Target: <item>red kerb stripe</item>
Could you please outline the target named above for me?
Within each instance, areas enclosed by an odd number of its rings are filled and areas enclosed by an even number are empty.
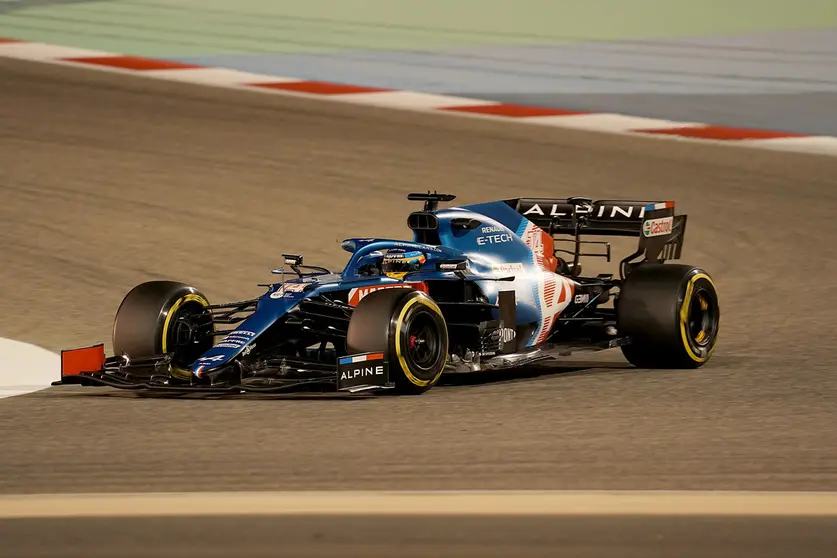
[[[195,69],[202,68],[201,66],[171,61],[159,60],[140,57],[116,55],[118,56],[90,57],[68,58],[64,61],[88,64],[139,71],[164,70],[187,69]]]
[[[477,105],[449,107],[440,110],[479,114],[510,117],[514,118],[548,116],[567,116],[585,114],[589,114],[584,112],[572,111],[549,108],[508,104],[498,104],[494,105]]]
[[[255,83],[249,85],[256,87],[320,95],[334,95],[364,93],[383,92],[392,91],[388,89],[365,87],[345,84],[315,81],[297,81],[295,82]]]
[[[657,129],[633,130],[637,132],[652,134],[673,135],[698,139],[721,140],[736,140],[790,138],[795,137],[807,137],[803,134],[766,130],[735,128],[728,127],[707,125],[708,126],[675,128],[669,129]]]

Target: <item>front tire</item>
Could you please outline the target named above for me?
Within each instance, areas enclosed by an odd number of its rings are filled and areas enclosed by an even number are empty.
[[[193,287],[182,283],[170,281],[150,281],[137,286],[126,295],[117,311],[113,328],[113,348],[116,355],[126,354],[130,359],[145,358],[172,353],[171,370],[173,376],[183,379],[189,379],[191,375],[187,367],[213,345],[214,326],[206,310],[210,303],[205,295]]]
[[[697,368],[709,361],[715,348],[719,329],[720,311],[717,290],[709,274],[702,268],[684,265],[647,263],[640,265],[629,274],[622,287],[617,304],[617,320],[620,333],[632,337],[632,343],[622,347],[623,354],[630,363],[641,368],[663,368],[680,369]]]
[[[421,394],[432,388],[439,380],[447,362],[448,348],[448,333],[446,323],[441,311],[431,297],[421,291],[400,288],[396,289],[383,289],[372,293],[363,298],[353,312],[347,334],[347,350],[351,353],[382,352],[388,357],[390,377],[395,384],[395,391],[401,394]]]

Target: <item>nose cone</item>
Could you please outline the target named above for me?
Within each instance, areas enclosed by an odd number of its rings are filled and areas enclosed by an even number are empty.
[[[223,367],[231,362],[249,347],[254,346],[259,335],[269,328],[293,309],[304,296],[304,294],[288,288],[292,283],[285,283],[284,288],[280,285],[259,299],[256,310],[249,316],[235,329],[197,359],[191,366],[192,373],[199,378],[209,372]]]

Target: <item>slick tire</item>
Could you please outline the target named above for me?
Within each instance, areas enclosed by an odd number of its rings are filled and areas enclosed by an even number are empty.
[[[170,281],[151,281],[136,286],[125,296],[116,313],[112,335],[114,354],[119,355],[126,354],[131,359],[144,358],[173,352],[172,373],[175,377],[187,378],[191,375],[185,368],[213,345],[213,336],[189,336],[188,325],[197,325],[189,320],[202,316],[206,322],[205,310],[209,303],[205,295],[194,288],[182,283]],[[208,327],[214,331],[214,324]],[[190,341],[184,344],[184,337]]]
[[[353,312],[347,334],[347,348],[350,353],[383,352],[388,360],[390,378],[395,384],[395,392],[405,395],[416,395],[426,392],[437,383],[447,362],[449,340],[447,326],[441,311],[431,297],[421,291],[405,289],[384,289],[372,293],[363,298]]]
[[[618,328],[621,335],[631,336],[633,343],[622,347],[623,354],[630,363],[640,368],[659,368],[680,369],[697,368],[709,361],[716,346],[719,328],[720,312],[717,290],[713,281],[707,272],[698,267],[670,264],[642,264],[630,273],[623,284],[616,306]]]

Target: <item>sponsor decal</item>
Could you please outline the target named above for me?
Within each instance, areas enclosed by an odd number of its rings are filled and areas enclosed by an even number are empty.
[[[498,341],[502,343],[507,343],[513,341],[516,337],[516,330],[512,328],[507,327],[503,327],[498,329],[491,332],[488,337],[490,339],[493,341]]]
[[[338,390],[350,390],[369,387],[385,387],[388,382],[388,366],[382,353],[363,353],[365,354],[350,355],[340,358],[338,362]]]
[[[370,376],[384,376],[384,368],[383,364],[360,364],[352,367],[348,367],[340,372],[340,380],[344,381],[349,380],[353,380],[357,378],[364,378]]]
[[[535,263],[541,268],[548,271],[554,272],[557,267],[557,259],[554,254],[554,243],[553,239],[549,234],[530,222],[527,225],[522,236],[525,243],[532,251]]]
[[[505,232],[505,231],[504,227],[498,226],[486,226],[481,228],[481,232],[484,234],[496,233],[500,233]]]
[[[304,283],[285,283],[269,296],[270,298],[275,299],[283,298],[284,296],[288,296],[288,293],[298,293],[303,292],[308,285]]]
[[[255,332],[250,331],[246,330],[237,330],[235,331],[230,333],[230,336],[234,335],[239,336],[250,337],[254,337],[256,336]]]
[[[466,258],[466,260],[451,261],[441,262],[437,265],[437,269],[443,271],[466,270],[469,266],[469,262]]]
[[[647,220],[643,223],[643,235],[646,237],[652,237],[670,234],[672,231],[673,221],[673,217],[666,217],[662,218]]]
[[[516,330],[512,328],[505,327],[498,330],[498,334],[499,340],[503,343],[508,343],[512,341],[516,338]]]
[[[239,349],[251,341],[256,335],[255,332],[243,330],[241,331],[236,331],[232,332],[223,338],[215,347],[224,348]]]
[[[350,306],[355,306],[365,297],[371,293],[379,290],[396,288],[415,289],[427,293],[428,289],[426,284],[422,282],[417,282],[415,283],[400,283],[380,285],[374,285],[365,287],[353,288],[349,291],[348,302]]]
[[[224,355],[214,355],[216,356],[207,357],[203,357],[199,359],[198,360],[199,363],[206,364],[223,360],[226,358]]]
[[[580,304],[589,302],[590,298],[590,294],[584,293],[586,294],[579,294],[574,297],[574,300],[575,304]]]
[[[423,250],[428,250],[438,252],[442,252],[441,248],[432,245],[424,244],[411,244],[399,242],[396,242],[392,244],[398,247],[402,247],[409,248],[414,250],[418,249]]]
[[[524,263],[499,263],[497,264],[492,264],[492,272],[496,274],[506,275],[519,273],[523,273],[525,270]]]
[[[476,241],[478,245],[497,244],[511,242],[512,240],[512,235],[508,233],[501,233],[497,234],[494,234],[478,237]]]
[[[552,204],[548,214],[550,216],[565,216],[571,214],[564,211],[559,211],[558,207],[569,209],[573,207],[568,204]],[[531,207],[522,213],[524,216],[533,215],[540,215],[542,216],[547,215],[539,204],[533,204]],[[577,213],[582,213],[586,212],[585,208],[580,207]]]
[[[593,218],[604,219],[635,218],[639,219],[643,217],[646,210],[646,206],[623,206],[607,204],[601,204],[596,207],[592,206],[576,206],[576,215],[590,214]],[[531,215],[558,217],[572,216],[573,212],[573,205],[568,203],[558,203],[542,206],[536,203],[524,211],[522,211],[522,215],[526,216]],[[521,209],[525,208],[525,204],[521,204]]]

